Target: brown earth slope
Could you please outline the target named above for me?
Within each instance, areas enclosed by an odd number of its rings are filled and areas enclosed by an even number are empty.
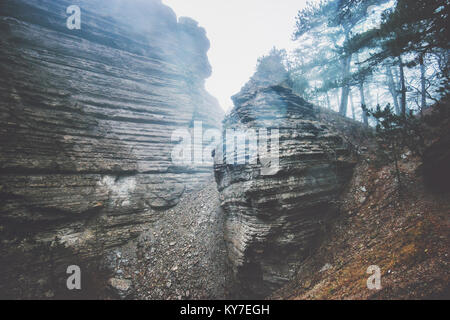
[[[327,239],[315,254],[305,261],[296,279],[272,295],[272,299],[449,299],[449,227],[450,199],[448,193],[436,194],[426,189],[423,183],[418,160],[408,154],[404,154],[401,165],[403,192],[399,194],[392,166],[377,167],[372,156],[365,154],[363,159],[357,167],[353,178],[342,198],[341,214],[329,230]],[[368,290],[367,279],[372,275],[366,273],[370,265],[378,265],[381,270],[381,290]]]

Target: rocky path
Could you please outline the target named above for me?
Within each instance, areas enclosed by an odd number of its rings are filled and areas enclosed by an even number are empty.
[[[110,284],[117,295],[122,298],[148,299],[224,299],[228,295],[230,280],[230,275],[226,260],[226,255],[223,234],[223,214],[219,207],[218,195],[215,182],[211,181],[200,191],[184,195],[177,206],[167,211],[161,212],[161,217],[155,225],[149,231],[145,232],[136,240],[123,247],[119,250],[115,250],[110,257],[110,263],[114,266],[115,276],[110,280]]]

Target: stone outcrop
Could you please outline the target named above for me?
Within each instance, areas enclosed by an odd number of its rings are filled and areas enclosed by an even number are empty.
[[[260,78],[257,73],[233,99],[235,106],[223,123],[223,131],[234,129],[242,131],[266,128],[268,132],[279,129],[279,169],[268,175],[261,172],[265,164],[260,162],[235,165],[226,161],[227,154],[222,145],[215,153],[215,174],[220,194],[221,205],[225,213],[225,234],[228,254],[238,285],[238,294],[245,298],[259,298],[264,297],[284,283],[294,275],[297,267],[315,248],[320,241],[327,222],[337,211],[337,200],[340,192],[351,176],[354,162],[348,148],[339,134],[319,119],[317,109],[292,92],[282,76],[275,79]],[[243,148],[238,148],[236,160],[245,157]]]
[[[108,249],[122,244],[136,236],[161,214],[162,210],[176,205],[181,195],[210,178],[213,169],[207,166],[189,167],[173,166],[171,159],[171,134],[176,129],[193,127],[193,121],[202,121],[204,129],[215,128],[220,124],[223,114],[216,100],[205,91],[204,80],[212,73],[206,54],[210,46],[205,31],[189,18],[177,18],[174,12],[157,0],[135,1],[117,0],[100,1],[30,0],[2,0],[0,4],[0,141],[0,254],[1,258],[0,293],[7,297],[52,297],[55,293],[48,288],[65,287],[65,283],[52,285],[48,275],[64,274],[67,263],[78,264],[78,260],[71,258],[73,253],[84,258],[96,258]],[[81,9],[81,30],[71,30],[66,26],[67,7],[78,4]]]

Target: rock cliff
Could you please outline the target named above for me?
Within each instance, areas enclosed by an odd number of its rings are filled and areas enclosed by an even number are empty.
[[[216,151],[215,160],[215,174],[220,194],[221,205],[225,213],[225,235],[228,253],[237,282],[239,296],[246,298],[264,297],[287,281],[295,274],[296,268],[315,248],[320,241],[328,219],[337,212],[336,200],[345,183],[350,179],[354,162],[347,146],[339,134],[320,120],[318,110],[298,96],[293,93],[282,76],[275,79],[260,78],[257,73],[233,99],[235,107],[224,120],[223,130],[245,131],[267,129],[268,133],[278,128],[279,160],[278,169],[269,174],[262,172],[264,165],[263,157],[259,153],[258,162],[251,164],[248,152],[250,148],[250,137],[246,148],[236,148],[236,159],[247,159],[246,163],[234,165],[230,163],[228,154],[223,146]]]
[[[171,134],[175,129],[192,127],[194,121],[202,121],[204,128],[215,128],[220,124],[223,114],[216,100],[205,91],[204,80],[212,73],[206,54],[210,46],[205,31],[189,18],[177,18],[174,12],[159,0],[139,1],[112,0],[106,5],[101,1],[5,0],[0,2],[0,172],[0,250],[1,260],[0,293],[7,297],[53,297],[56,293],[51,288],[60,287],[65,289],[65,283],[51,284],[53,275],[64,273],[68,264],[79,264],[78,256],[88,259],[100,257],[105,250],[118,246],[137,236],[166,209],[177,204],[183,193],[208,180],[213,169],[207,166],[187,167],[172,166],[171,157]],[[66,8],[77,4],[81,9],[81,29],[68,29]]]

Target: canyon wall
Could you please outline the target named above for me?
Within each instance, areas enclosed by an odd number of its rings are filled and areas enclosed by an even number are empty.
[[[270,78],[262,77],[257,73],[233,99],[235,107],[224,120],[223,131],[232,130],[243,132],[250,130],[259,131],[263,129],[273,133],[278,129],[279,159],[278,169],[271,172],[262,172],[267,165],[260,151],[258,161],[251,164],[249,154],[250,144],[245,148],[236,148],[236,159],[247,159],[246,163],[235,165],[223,146],[218,148],[215,153],[215,174],[220,194],[221,205],[225,213],[225,237],[227,244],[227,250],[237,283],[237,294],[244,298],[263,298],[285,283],[295,275],[297,268],[315,249],[320,242],[328,222],[338,211],[337,200],[340,192],[350,178],[355,163],[349,150],[349,146],[344,142],[340,134],[320,119],[319,110],[292,92],[288,84],[286,75],[274,75]],[[277,138],[274,134],[269,140]]]
[[[193,121],[202,121],[204,128],[217,128],[224,114],[216,101],[204,88],[204,81],[212,73],[206,54],[210,46],[205,31],[189,18],[177,18],[174,12],[157,0],[138,1],[112,0],[105,1],[3,0],[0,4],[0,159],[0,262],[1,266],[0,291],[3,297],[54,297],[52,278],[55,273],[65,273],[66,264],[79,264],[73,257],[98,258],[106,250],[120,245],[137,236],[161,215],[164,210],[177,204],[182,194],[193,190],[211,177],[212,168],[207,166],[173,166],[171,152],[175,142],[171,142],[171,134],[176,129],[193,127]],[[81,7],[81,30],[68,28],[66,22],[70,15],[66,11],[71,4]],[[56,285],[65,288],[65,282]]]

